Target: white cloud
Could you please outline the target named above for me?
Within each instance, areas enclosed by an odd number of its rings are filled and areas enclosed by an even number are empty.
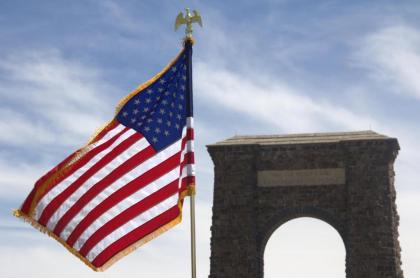
[[[385,28],[366,37],[360,46],[360,51],[357,53],[356,58],[358,65],[367,68],[375,78],[386,82],[392,86],[394,90],[400,93],[420,99],[420,80],[419,76],[420,66],[420,33],[417,29],[407,25],[402,25]]]
[[[84,145],[95,131],[113,117],[115,103],[110,103],[106,95],[112,90],[117,90],[104,81],[100,71],[75,61],[64,58],[58,50],[44,50],[42,51],[32,51],[6,56],[0,63],[0,71],[5,78],[0,78],[0,95],[2,99],[0,106],[0,143],[2,147],[2,156],[0,160],[0,193],[4,198],[15,199],[18,195],[22,198],[30,192],[35,181],[50,169],[53,165],[78,148]],[[29,157],[38,157],[35,161],[22,154],[27,152]]]
[[[40,123],[38,123],[34,120],[29,121],[29,119],[22,114],[12,110],[8,108],[4,108],[0,110],[0,115],[1,119],[7,119],[7,120],[0,122],[0,143],[23,145],[29,141],[41,143],[49,143],[53,142],[55,135],[51,131],[44,129]]]
[[[117,2],[109,0],[98,2],[100,7],[105,11],[107,20],[111,19],[114,25],[119,26],[124,29],[128,31],[134,31],[138,32],[140,27],[141,28],[143,24],[139,24],[141,18],[134,18],[129,14],[127,10],[123,9]]]
[[[33,186],[36,180],[49,170],[52,166],[43,165],[39,163],[35,164],[30,164],[22,162],[14,163],[0,159],[0,195],[7,198],[13,199],[17,197],[22,198],[22,203],[24,197],[29,193]]]
[[[115,104],[108,103],[106,94],[115,88],[103,82],[99,71],[63,57],[58,51],[52,50],[48,51],[34,51],[17,55],[11,55],[4,60],[0,62],[0,69],[7,78],[0,80],[0,95],[5,101],[0,109],[0,113],[3,120],[0,124],[2,132],[0,136],[0,143],[23,146],[55,143],[59,145],[67,145],[87,141],[94,130],[112,118],[112,108]]]
[[[204,98],[208,101],[235,111],[243,113],[248,117],[255,119],[281,129],[281,132],[317,132],[329,130],[364,130],[368,129],[370,124],[376,121],[366,116],[356,114],[344,108],[333,104],[325,100],[319,99],[315,100],[301,93],[280,81],[274,80],[266,80],[262,77],[252,79],[248,76],[223,69],[211,67],[209,64],[199,63],[196,67],[196,91]]]

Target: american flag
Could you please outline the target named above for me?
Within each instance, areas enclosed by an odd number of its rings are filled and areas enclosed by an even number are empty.
[[[194,165],[192,98],[191,89],[191,46],[187,43],[176,59],[161,72],[122,100],[118,106],[115,118],[84,147],[72,154],[38,181],[16,215],[24,218],[36,227],[52,236],[93,269],[98,271],[103,270],[120,258],[159,234],[181,221],[183,197],[194,192]]]

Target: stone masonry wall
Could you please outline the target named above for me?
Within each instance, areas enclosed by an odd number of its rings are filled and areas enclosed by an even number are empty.
[[[208,147],[215,166],[215,176],[211,247],[211,261],[210,278],[254,277],[263,277],[263,263],[265,245],[274,230],[287,221],[299,217],[306,216],[318,218],[330,224],[339,232],[346,248],[346,278],[404,278],[401,270],[400,249],[398,239],[398,217],[395,204],[395,196],[393,163],[398,151],[398,143],[394,138],[389,140],[358,140],[324,143],[298,144],[274,144],[266,145],[250,144],[228,145],[213,145]],[[258,184],[258,171],[274,171],[316,169],[339,169],[345,169],[345,182],[341,184],[316,185],[306,184],[289,186],[284,185],[264,187]]]

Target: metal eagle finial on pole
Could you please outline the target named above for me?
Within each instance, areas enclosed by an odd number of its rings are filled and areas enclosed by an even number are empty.
[[[179,13],[176,18],[175,23],[175,32],[180,26],[180,25],[184,24],[186,25],[185,34],[185,40],[192,40],[192,35],[193,31],[192,26],[193,23],[197,23],[202,27],[203,25],[201,16],[197,10],[193,10],[191,15],[189,7],[188,9],[187,7],[186,10],[185,17],[182,12]]]

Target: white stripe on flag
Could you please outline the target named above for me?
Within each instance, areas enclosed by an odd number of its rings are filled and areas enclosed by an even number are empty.
[[[109,196],[133,180],[137,178],[149,170],[155,167],[166,160],[170,157],[179,152],[180,148],[180,139],[173,144],[168,147],[162,151],[156,154],[124,175],[108,187],[89,202],[67,225],[60,235],[64,240],[67,240],[70,235],[78,224],[85,218],[87,214]]]
[[[46,194],[42,198],[37,205],[34,211],[34,217],[37,221],[41,216],[43,211],[48,204],[66,188],[101,159],[103,157],[111,151],[118,145],[134,133],[131,131],[127,131],[122,134],[116,141],[107,148],[97,154],[87,162],[84,166],[80,168],[71,175],[62,181],[53,188]],[[102,139],[95,143],[94,142],[94,147],[101,145],[110,139],[125,128],[123,125],[118,125],[113,129],[108,132]]]
[[[186,153],[192,152],[193,154],[194,150],[194,141],[192,140],[188,140],[190,141],[187,141],[181,154],[181,160],[182,162],[184,158]]]
[[[190,140],[186,142],[185,149],[187,152],[194,152],[194,141],[192,140]]]
[[[111,244],[147,222],[157,217],[161,214],[173,207],[177,204],[178,200],[178,192],[170,197],[153,207],[136,217],[112,232],[96,244],[88,253],[86,257],[91,262],[103,251]]]
[[[93,175],[74,192],[64,201],[50,218],[48,221],[47,226],[50,230],[53,230],[59,220],[81,196],[87,192],[91,187],[104,178],[110,173],[133,156],[145,148],[149,145],[145,138],[141,138],[140,140],[136,142],[124,151],[117,156],[110,162],[104,166]]]
[[[186,122],[186,126],[190,128],[191,128],[193,127],[194,121],[193,117],[189,117],[185,120],[187,120]]]

